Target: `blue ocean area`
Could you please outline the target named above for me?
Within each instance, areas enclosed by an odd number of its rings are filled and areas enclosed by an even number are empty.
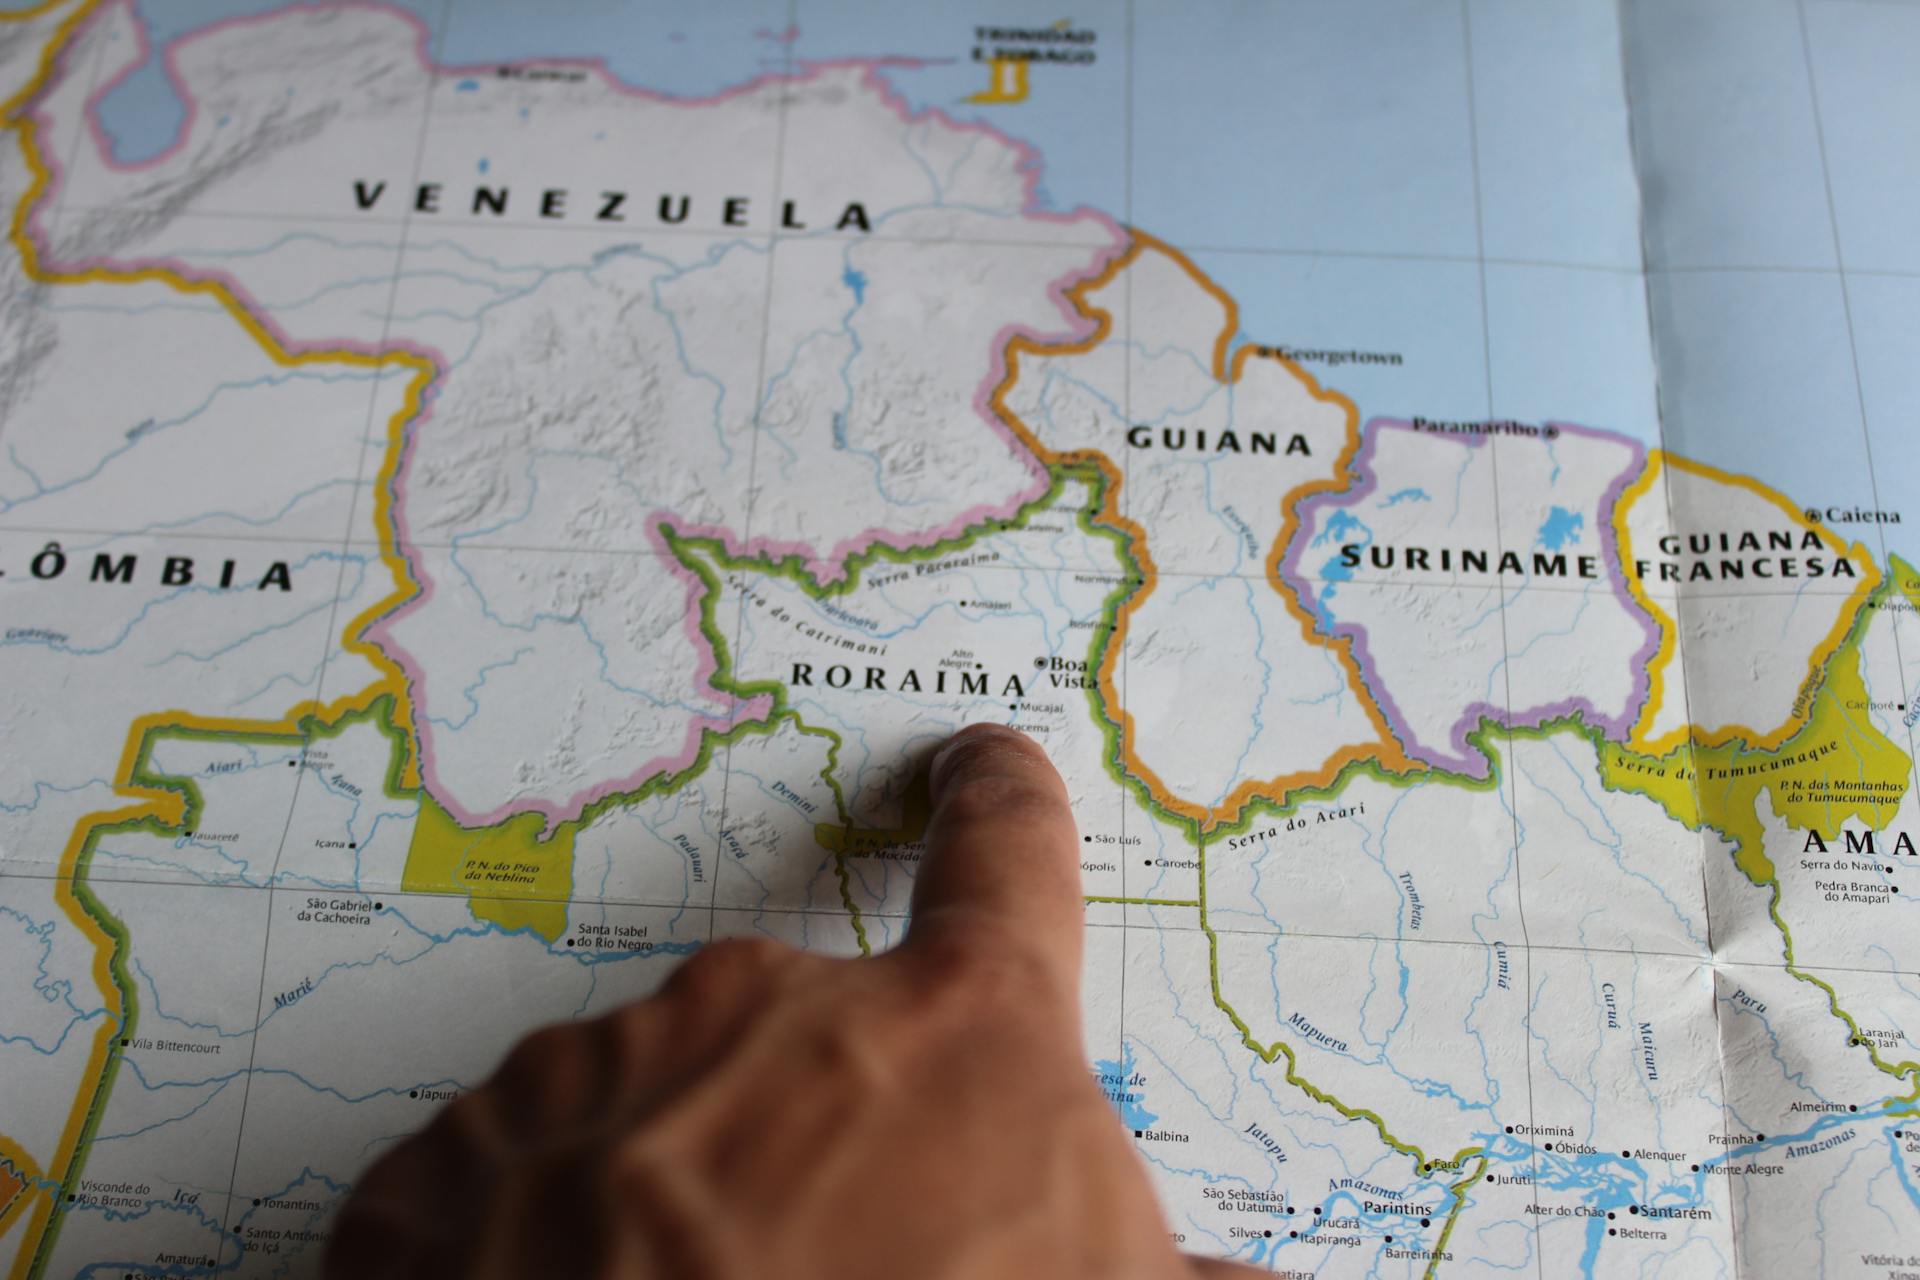
[[[388,0],[426,24],[432,58],[441,65],[467,67],[534,58],[589,58],[603,61],[612,75],[628,85],[675,96],[708,96],[786,67],[850,58],[889,59],[881,75],[912,110],[938,109],[961,123],[985,123],[1032,147],[1045,162],[1034,169],[1038,204],[1064,211],[1084,206],[1123,218],[1128,203],[1124,146],[1109,122],[1119,114],[1125,83],[1124,19],[1088,22],[1102,39],[1088,65],[1049,68],[1033,76],[1025,101],[971,103],[991,82],[988,65],[976,59],[978,14],[930,17],[919,9],[848,0],[809,12],[791,43],[787,40],[788,6],[766,0],[705,7],[696,0],[665,0],[643,6],[571,6],[562,11],[499,0]],[[187,111],[164,71],[161,51],[180,38],[225,20],[299,7],[286,0],[197,0],[192,6],[135,0],[134,10],[148,32],[150,55],[100,101],[97,117],[118,163],[136,163],[156,156],[177,139]],[[454,86],[465,93],[482,89],[483,79],[468,76]]]
[[[1127,104],[1129,21],[1116,3],[1074,13],[1073,22],[1096,33],[1088,63],[1034,68],[1023,101],[974,102],[993,81],[978,39],[981,22],[1020,20],[1011,0],[985,0],[947,17],[873,0],[843,0],[809,8],[791,33],[788,6],[769,0],[706,7],[694,0],[552,8],[494,0],[388,0],[425,23],[436,62],[464,68],[537,57],[600,59],[621,82],[670,95],[706,96],[789,66],[849,58],[889,59],[878,73],[912,110],[935,108],[961,123],[984,123],[1033,148],[1036,203],[1049,210],[1096,209],[1181,247],[1238,301],[1242,342],[1375,350],[1406,356],[1407,364],[1354,362],[1309,371],[1356,402],[1363,420],[1381,416],[1572,418],[1759,478],[1801,501],[1870,504],[1856,450],[1776,446],[1755,405],[1731,405],[1705,425],[1663,442],[1651,403],[1644,299],[1639,290],[1558,270],[1508,268],[1489,304],[1495,350],[1480,348],[1481,318],[1458,310],[1476,292],[1449,258],[1472,253],[1471,225],[1453,220],[1413,229],[1396,219],[1355,157],[1389,155],[1426,190],[1453,190],[1471,169],[1451,148],[1459,122],[1438,121],[1427,107],[1432,66],[1404,65],[1386,78],[1403,86],[1377,120],[1328,109],[1325,81],[1344,65],[1340,57],[1289,61],[1292,78],[1272,79],[1270,41],[1221,39],[1223,18],[1144,9],[1133,18],[1134,106]],[[176,140],[187,113],[167,77],[159,53],[175,40],[220,21],[295,7],[286,0],[131,1],[149,36],[149,56],[102,98],[97,112],[116,161],[149,160]],[[1373,47],[1364,20],[1332,10],[1315,16],[1235,13],[1235,30],[1285,29],[1287,49]],[[1578,260],[1591,247],[1632,242],[1631,208],[1602,202],[1526,257]],[[1223,100],[1258,82],[1276,115],[1298,111],[1322,127],[1268,138],[1215,128]],[[1513,166],[1483,175],[1493,185],[1531,182],[1525,167],[1551,152],[1554,120],[1502,119]],[[1593,367],[1636,371],[1592,386],[1537,377],[1574,337],[1591,351]],[[1919,545],[1899,526],[1875,530],[1874,542],[1920,557]],[[1911,453],[1896,433],[1883,433],[1876,454]],[[1541,539],[1550,548],[1580,531],[1564,523]],[[1303,167],[1328,179],[1306,189],[1292,179]],[[1132,155],[1114,119],[1133,117]],[[1507,372],[1488,395],[1487,360]],[[1205,84],[1184,75],[1193,64],[1214,69]],[[1594,181],[1631,190],[1626,171]],[[478,73],[455,84],[467,93],[485,89]],[[1126,188],[1128,171],[1156,177]]]
[[[563,13],[507,0],[463,0],[449,7],[436,0],[391,0],[390,7],[407,11],[427,25],[434,60],[444,65],[477,66],[536,57],[604,59],[612,73],[624,82],[675,96],[706,96],[785,65],[787,48],[775,36],[786,27],[787,6],[757,1],[708,9],[693,0],[672,0],[640,6],[576,6]],[[135,0],[134,10],[148,32],[150,56],[101,99],[98,118],[118,163],[134,163],[154,157],[176,141],[187,111],[165,73],[160,51],[179,38],[229,19],[300,7],[285,0],[197,0],[191,5]],[[468,77],[455,86],[460,91],[477,91],[482,81]]]

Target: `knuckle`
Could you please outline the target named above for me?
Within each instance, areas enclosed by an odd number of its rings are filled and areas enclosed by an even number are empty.
[[[974,962],[973,952],[978,948],[970,936],[961,936],[951,931],[943,931],[911,938],[911,946],[903,953],[903,957],[910,955],[928,980],[922,985],[937,991],[964,985],[968,970]]]
[[[663,994],[685,999],[701,1000],[760,983],[786,964],[790,964],[797,953],[782,944],[763,938],[733,938],[709,942],[674,971],[663,989]]]
[[[343,1211],[343,1218],[370,1216],[374,1210],[390,1202],[413,1199],[424,1160],[420,1145],[434,1140],[427,1133],[411,1138],[387,1153],[361,1173],[353,1183],[353,1194]]]
[[[576,1028],[563,1024],[553,1024],[539,1029],[523,1037],[508,1054],[496,1075],[496,1082],[507,1087],[538,1078],[549,1070],[555,1062],[569,1055],[578,1032]],[[473,1101],[473,1094],[457,1100],[462,1103]]]
[[[658,1038],[660,1027],[660,1006],[656,999],[640,999],[619,1007],[604,1016],[600,1024],[610,1053],[617,1055],[630,1055],[637,1049],[644,1049]]]
[[[990,919],[971,920],[964,936],[950,931],[939,932],[916,948],[917,960],[927,978],[915,988],[922,1013],[970,1018],[1000,1014],[1029,1007],[1050,1007],[1062,997],[1051,963],[1018,933]]]
[[[862,1019],[832,1018],[805,1021],[790,1032],[791,1056],[794,1061],[816,1069],[821,1077],[854,1082],[871,1075],[876,1037]]]
[[[573,1024],[555,1024],[528,1034],[509,1053],[495,1074],[480,1090],[455,1100],[443,1110],[442,1117],[463,1139],[483,1145],[506,1119],[508,1128],[516,1131],[539,1118],[550,1118],[565,1105],[567,1093],[582,1086],[594,1051],[589,1030]]]
[[[483,1091],[459,1097],[442,1109],[426,1133],[441,1145],[441,1149],[458,1158],[490,1148],[494,1142],[495,1121],[490,1093]]]
[[[684,1019],[674,1019],[672,1008],[658,998],[639,1000],[616,1009],[595,1023],[604,1087],[609,1094],[627,1096],[650,1080],[663,1063],[676,1061],[687,1051],[686,1038],[677,1033]]]

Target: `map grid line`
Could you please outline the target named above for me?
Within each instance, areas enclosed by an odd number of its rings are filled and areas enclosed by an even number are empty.
[[[757,471],[760,443],[764,428],[761,421],[768,393],[767,372],[778,264],[778,233],[766,236],[765,278],[758,317],[759,330],[754,378],[755,398],[752,409],[742,545],[751,546],[754,513],[758,502]],[[707,943],[715,940],[718,891],[726,860],[725,841],[729,823],[733,754],[737,736],[729,734],[720,763],[720,807],[714,840],[708,903]],[[780,207],[793,73],[792,40],[782,45],[782,61],[770,179],[771,207]],[[735,597],[733,661],[743,654],[747,608]],[[743,705],[736,692],[728,690],[728,725],[734,724]],[[798,29],[799,0],[787,0],[786,9],[789,33]],[[850,926],[859,937],[859,915],[854,912]],[[834,856],[844,869],[844,852]],[[722,599],[726,598],[725,581],[722,577]]]
[[[220,1244],[215,1258],[224,1265],[229,1245],[234,1248],[236,1265],[246,1258],[241,1224],[233,1218],[238,1169],[245,1147],[246,1120],[257,1059],[279,886],[279,867],[309,769],[304,765],[305,746],[301,747],[302,767],[297,768],[273,864],[265,885],[266,907],[253,1021],[226,1192],[218,1224]],[[369,456],[374,459],[376,479],[387,447],[383,441],[376,447],[379,400],[387,370],[377,367],[369,388],[357,476],[342,537],[343,554],[336,575],[334,595],[323,637],[314,695],[314,708],[324,707],[326,679],[339,641],[340,607],[345,591],[352,531],[359,518],[361,493],[369,487],[366,472]],[[410,218],[403,218],[381,323],[378,350],[388,350],[393,313],[402,277]],[[418,180],[431,121],[434,79],[427,78],[414,145],[414,182]],[[441,0],[441,29],[433,35],[438,47],[451,23],[454,0]],[[422,415],[431,415],[431,388],[421,406]],[[417,426],[417,418],[398,427],[403,434]],[[396,549],[403,557],[407,550],[396,541]],[[399,445],[404,457],[405,439]]]
[[[1523,868],[1512,728],[1514,713],[1511,679],[1513,655],[1508,635],[1506,582],[1498,581],[1502,676],[1506,714],[1504,730],[1506,749],[1500,763],[1511,827],[1516,909],[1521,932],[1526,997],[1520,1020],[1522,1053],[1527,1091],[1526,1112],[1529,1129],[1537,1128],[1533,1083],[1532,1011],[1537,991],[1533,975],[1531,938],[1526,919]],[[1472,0],[1460,0],[1459,9],[1467,128],[1471,166],[1483,370],[1487,421],[1496,419],[1485,248],[1483,196],[1473,50]],[[1539,1187],[1539,1157],[1533,1141],[1529,1140],[1529,1190],[1535,1212],[1531,1223],[1535,1272],[1544,1280],[1544,1258],[1540,1240]],[[1488,443],[1493,493],[1493,515],[1496,544],[1507,543],[1501,527],[1500,474],[1499,459],[1504,439],[1496,436]],[[1425,1273],[1431,1278],[1438,1270],[1438,1260]],[[1458,1210],[1464,1212],[1466,1192],[1462,1190]],[[1457,1213],[1449,1218],[1449,1230]]]
[[[1857,342],[1852,296],[1848,280],[1849,273],[1838,215],[1819,96],[1817,68],[1812,50],[1805,0],[1796,0],[1797,27],[1821,167],[1824,198],[1835,261],[1834,274],[1839,284],[1854,393],[1864,449],[1869,487],[1876,509],[1882,509],[1882,497],[1873,453],[1872,434]],[[1896,611],[1891,631],[1896,667],[1902,681],[1900,702],[1911,705],[1908,676],[1900,642],[1902,619]],[[1914,726],[1910,721],[1906,727],[1910,774],[1916,789],[1920,794],[1920,758],[1916,758]],[[1894,573],[1884,525],[1876,525],[1882,563],[1888,565],[1888,574]]]
[[[1628,142],[1635,178],[1642,261],[1648,264],[1642,279],[1649,342],[1655,356],[1655,426],[1662,457],[1668,456],[1667,422],[1669,389],[1659,374],[1661,338],[1652,285],[1652,255],[1648,247],[1645,178],[1641,166],[1642,142],[1637,121],[1629,117]],[[1731,1152],[1733,1109],[1729,1101],[1725,1052],[1727,1034],[1719,992],[1718,963],[1713,951],[1712,894],[1707,862],[1719,852],[1710,846],[1705,823],[1698,834],[1702,900],[1709,941],[1709,993],[1715,1038],[1715,1061],[1720,1083],[1722,1145]],[[1676,592],[1673,602],[1675,652],[1670,664],[1672,684],[1680,699],[1683,725],[1694,724],[1685,656],[1683,614],[1680,597]],[[1729,1222],[1729,1249],[1735,1280],[1741,1276],[1741,1249],[1735,1187],[1728,1187]],[[1673,468],[1662,466],[1656,481],[1660,487],[1667,528],[1680,529],[1673,493]],[[1625,28],[1625,8],[1615,10],[1621,25],[1621,84],[1628,101],[1632,101],[1633,85]],[[1701,811],[1701,794],[1697,778],[1690,786],[1696,813]]]

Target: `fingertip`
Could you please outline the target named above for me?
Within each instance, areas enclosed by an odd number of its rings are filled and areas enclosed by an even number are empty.
[[[985,772],[1020,772],[1047,779],[1061,786],[1058,773],[1044,749],[1033,739],[1021,731],[997,723],[983,722],[964,727],[947,739],[935,752],[929,765],[929,786],[935,803],[957,782],[974,778]]]
[[[988,938],[1013,936],[1047,958],[1068,990],[1077,985],[1080,937],[1084,922],[1077,833],[1066,785],[1042,747],[1029,736],[999,724],[978,724],[960,730],[936,751],[930,763],[929,787],[932,809],[926,851],[915,882],[913,935],[937,928],[947,941],[990,946]]]

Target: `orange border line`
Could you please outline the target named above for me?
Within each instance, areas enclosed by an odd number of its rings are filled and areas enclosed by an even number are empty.
[[[280,366],[335,365],[376,369],[395,367],[413,371],[402,406],[388,422],[388,444],[375,480],[375,518],[382,560],[394,576],[395,590],[348,622],[342,637],[344,650],[367,659],[381,676],[371,686],[322,706],[315,698],[296,704],[276,720],[202,716],[178,710],[143,715],[130,726],[116,774],[115,791],[137,803],[82,817],[62,854],[55,884],[56,902],[94,946],[93,976],[110,1016],[95,1037],[82,1082],[48,1167],[48,1182],[63,1184],[82,1155],[77,1146],[89,1110],[110,1068],[112,1041],[121,1034],[122,1009],[109,969],[114,942],[83,908],[72,890],[81,857],[96,829],[145,818],[177,826],[185,803],[178,794],[135,786],[132,779],[143,739],[153,731],[167,728],[218,732],[299,734],[303,720],[333,722],[392,694],[395,725],[411,739],[414,724],[405,676],[397,664],[360,636],[368,625],[413,596],[419,588],[399,550],[393,516],[392,483],[399,464],[405,425],[419,415],[426,390],[439,371],[427,357],[401,351],[372,354],[343,350],[291,351],[220,281],[190,278],[165,267],[64,272],[46,269],[26,230],[34,206],[46,193],[52,178],[37,145],[37,124],[19,110],[45,87],[58,56],[100,0],[88,0],[62,23],[42,53],[39,70],[26,86],[0,107],[5,127],[17,132],[32,179],[15,210],[9,234],[27,277],[46,284],[165,285],[181,294],[212,298],[249,334],[272,361]],[[21,1278],[30,1270],[53,1210],[53,1193],[41,1187],[14,1197],[0,1213],[0,1230],[29,1204],[35,1205],[12,1275]],[[405,786],[418,786],[418,750],[410,752],[401,777]],[[5,15],[11,21],[48,12],[65,0],[53,0],[28,14]]]
[[[1237,302],[1181,252],[1148,233],[1130,228],[1131,244],[1099,273],[1064,291],[1076,310],[1096,322],[1093,332],[1079,341],[1051,344],[1016,334],[1005,352],[1006,373],[988,400],[998,416],[1044,464],[1095,465],[1107,481],[1098,520],[1125,533],[1142,575],[1141,588],[1120,602],[1096,678],[1101,698],[1120,728],[1123,767],[1144,783],[1156,803],[1206,829],[1232,822],[1256,799],[1283,806],[1290,792],[1330,786],[1348,765],[1369,760],[1394,773],[1428,772],[1427,766],[1408,757],[1361,677],[1351,638],[1324,637],[1279,572],[1282,556],[1299,528],[1298,504],[1317,494],[1340,491],[1350,485],[1349,468],[1360,447],[1359,412],[1349,397],[1327,389],[1291,359],[1245,344],[1228,360],[1240,324]],[[1053,450],[1005,402],[1019,376],[1019,356],[1055,357],[1089,353],[1110,337],[1112,314],[1087,299],[1149,251],[1164,255],[1222,307],[1226,316],[1213,345],[1211,375],[1224,386],[1238,383],[1253,356],[1277,361],[1299,380],[1313,399],[1339,407],[1347,418],[1346,441],[1328,478],[1306,481],[1283,497],[1284,522],[1265,560],[1266,577],[1298,624],[1308,645],[1334,652],[1378,737],[1375,742],[1342,746],[1317,769],[1241,784],[1220,804],[1210,807],[1181,800],[1137,755],[1134,720],[1117,695],[1113,676],[1131,615],[1152,593],[1158,580],[1145,529],[1119,513],[1118,496],[1124,480],[1120,469],[1106,453],[1097,449]]]

